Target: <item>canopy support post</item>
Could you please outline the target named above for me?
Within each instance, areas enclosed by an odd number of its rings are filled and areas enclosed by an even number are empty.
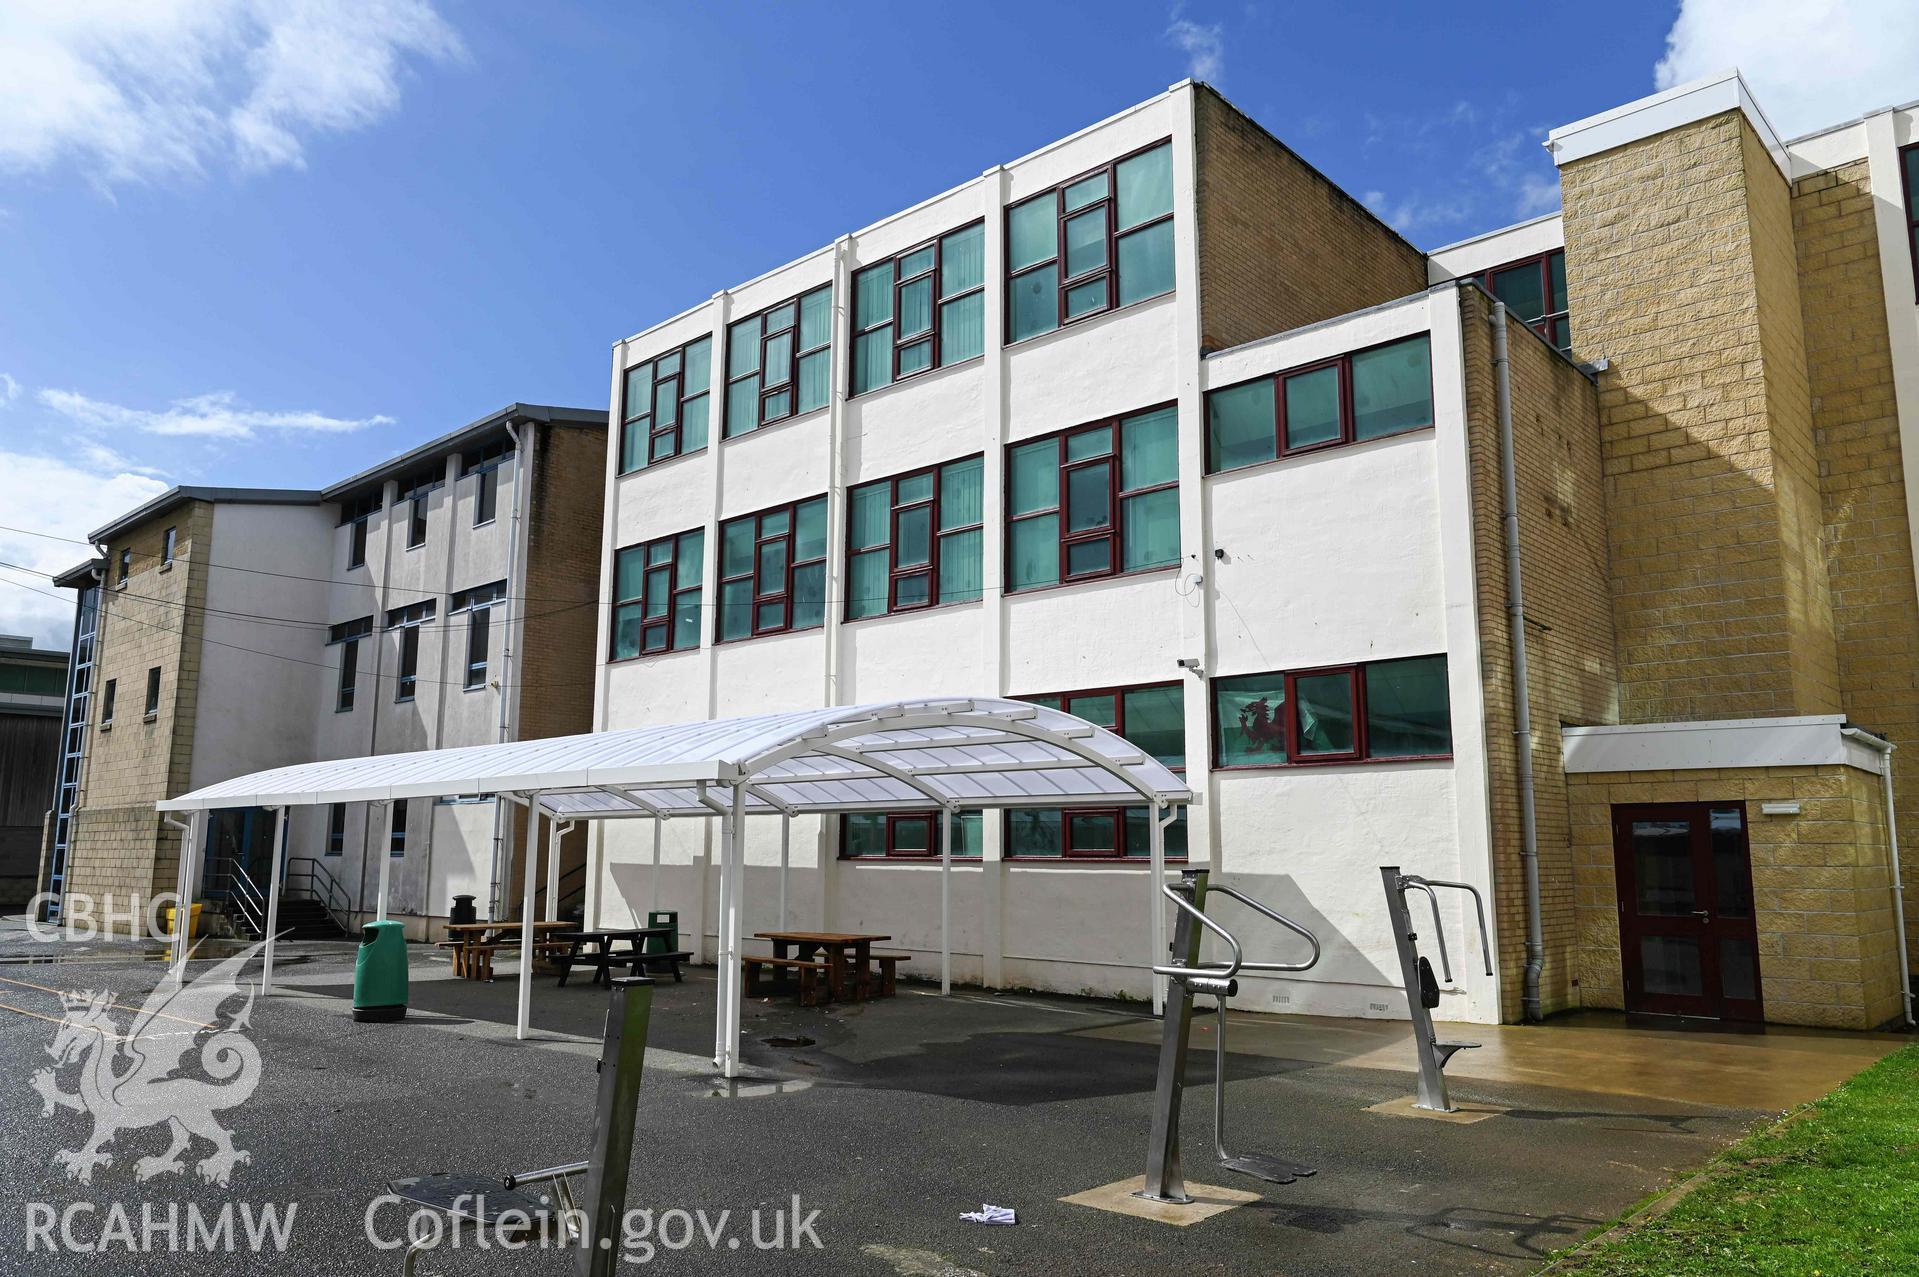
[[[260,997],[271,995],[275,955],[278,915],[281,894],[289,809],[285,806],[276,808],[275,827],[272,848],[272,860],[265,926],[264,961]]]
[[[660,879],[662,852],[663,826],[663,818],[656,816],[653,822],[652,864],[649,879],[649,914],[659,911],[660,897]]]
[[[376,904],[375,921],[387,921],[388,895],[392,849],[393,817],[399,803],[405,803],[405,798],[385,801],[388,817],[387,826],[388,838],[386,847],[380,851]]]
[[[790,862],[790,834],[791,816],[782,812],[781,820],[780,868],[778,900],[778,920],[775,929],[784,930],[789,926],[788,897],[788,882]]]
[[[730,1079],[740,1075],[739,1046],[742,1006],[740,957],[744,858],[742,819],[744,806],[744,787],[736,782],[730,788],[730,800],[722,824],[722,899],[720,968],[721,1016],[718,1062],[724,1077]]]
[[[520,960],[516,1025],[516,1038],[523,1040],[529,1036],[535,914],[534,899],[537,869],[536,849],[541,795],[537,791],[530,795],[526,806],[528,827],[525,848],[521,915]],[[514,813],[509,812],[509,821]]]
[[[1151,813],[1149,842],[1151,862],[1149,892],[1151,958],[1147,969],[1167,964],[1167,940],[1165,932],[1165,911],[1161,895],[1165,877],[1165,828],[1177,815],[1177,809],[1162,803],[1156,803]],[[1156,974],[1151,974],[1154,1015],[1164,1012],[1167,989],[1166,977]]]
[[[951,888],[953,811],[949,806],[942,806],[940,819],[941,885],[940,899],[941,915],[940,931],[941,937],[941,995],[948,996],[951,992]]]
[[[174,957],[172,973],[176,983],[184,978],[185,966],[190,948],[192,907],[197,881],[197,848],[205,833],[208,815],[204,810],[189,814],[182,833],[179,859],[174,924]]]
[[[562,832],[561,822],[556,817],[548,820],[547,863],[545,877],[545,907],[543,914],[544,920],[552,920],[558,917],[559,855]]]

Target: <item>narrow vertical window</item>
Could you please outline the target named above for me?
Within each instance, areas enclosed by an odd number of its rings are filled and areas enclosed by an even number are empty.
[[[467,451],[462,457],[462,476],[472,476],[475,481],[473,508],[473,526],[478,527],[491,522],[496,518],[499,471],[505,460],[513,455],[514,445],[511,437],[507,436],[481,447]]]
[[[327,833],[324,854],[329,857],[341,856],[344,850],[346,823],[346,805],[342,803],[333,803],[329,805]]]
[[[467,691],[483,687],[486,683],[489,651],[490,607],[473,609],[468,615],[468,626],[465,674],[463,686]]]
[[[852,393],[856,395],[932,369],[964,362],[983,354],[984,226],[976,222],[862,270],[854,277]]]
[[[396,673],[396,702],[412,701],[415,697],[418,669],[419,647],[419,627],[434,618],[436,611],[436,601],[429,599],[388,611],[385,627],[390,631],[399,630],[399,649]]]
[[[624,371],[622,391],[620,469],[622,475],[677,456],[700,451],[707,446],[711,408],[712,339],[709,334]]]
[[[130,548],[121,548],[118,558],[116,584],[124,587],[127,583],[131,573],[132,552]]]
[[[327,643],[341,648],[336,697],[336,712],[350,712],[356,702],[358,654],[360,640],[371,634],[373,618],[369,616],[331,626]]]
[[[496,516],[495,510],[498,472],[497,468],[489,468],[479,474],[476,487],[475,500],[474,526],[480,526],[492,522]]]
[[[1569,351],[1572,338],[1565,275],[1565,255],[1562,249],[1492,269],[1480,278],[1492,295],[1506,305],[1513,317],[1533,328],[1562,352]]]
[[[410,502],[407,548],[419,548],[425,544],[427,536],[428,513],[426,496],[415,496]]]
[[[105,681],[101,697],[102,706],[99,724],[103,727],[109,727],[113,723],[117,690],[117,679],[109,679]]]
[[[698,648],[701,636],[704,529],[696,529],[619,550],[616,556],[612,645],[611,659],[626,659],[644,654]]]
[[[151,717],[157,715],[160,701],[161,675],[161,667],[150,667],[147,673],[144,715]]]
[[[390,805],[389,854],[394,857],[404,856],[407,844],[409,800],[394,800]]]
[[[161,567],[171,566],[176,556],[177,540],[177,527],[169,526],[164,533],[161,560]]]

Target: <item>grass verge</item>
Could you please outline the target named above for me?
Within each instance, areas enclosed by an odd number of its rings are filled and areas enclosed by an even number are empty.
[[[1812,1105],[1732,1146],[1701,1173],[1706,1177],[1661,1214],[1549,1266],[1554,1277],[1688,1277],[1729,1274],[1751,1277],[1844,1277],[1919,1273],[1919,1044],[1884,1058]]]

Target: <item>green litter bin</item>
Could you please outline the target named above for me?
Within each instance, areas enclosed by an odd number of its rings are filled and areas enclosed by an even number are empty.
[[[405,1016],[408,990],[407,957],[403,924],[390,920],[365,923],[356,956],[352,1015],[355,1021],[389,1022],[401,1020]]]
[[[647,916],[647,928],[672,928],[670,935],[650,935],[645,938],[645,953],[663,953],[676,951],[678,947],[678,918],[677,911],[666,910],[664,911],[650,911]]]

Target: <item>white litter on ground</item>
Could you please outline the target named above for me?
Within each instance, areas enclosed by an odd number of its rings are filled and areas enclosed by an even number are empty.
[[[981,1209],[976,1212],[962,1212],[960,1219],[991,1225],[1012,1225],[1017,1223],[1016,1212],[1012,1209],[983,1203]]]

